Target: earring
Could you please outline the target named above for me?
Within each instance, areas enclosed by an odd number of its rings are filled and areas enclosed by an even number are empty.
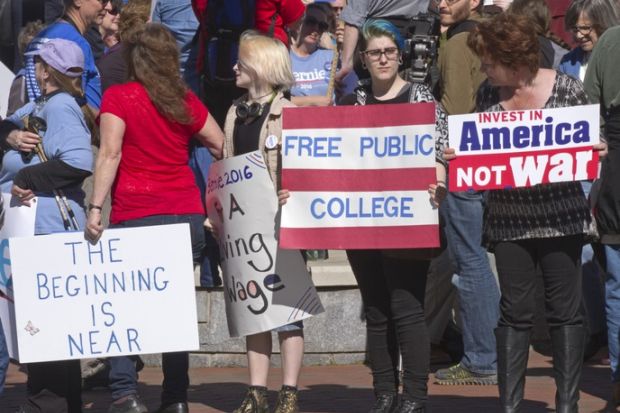
[[[403,61],[402,56],[400,56],[398,62],[399,66],[403,64]]]

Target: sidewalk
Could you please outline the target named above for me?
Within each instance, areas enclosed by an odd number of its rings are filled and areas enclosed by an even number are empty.
[[[303,368],[300,386],[300,407],[302,412],[339,413],[367,413],[373,400],[371,376],[368,367],[361,365],[346,366],[324,366]],[[191,384],[189,396],[191,413],[230,412],[237,407],[244,394],[247,377],[245,368],[197,368],[190,371]],[[432,384],[432,375],[429,384],[430,401],[433,413],[498,412],[496,386],[440,386]],[[553,412],[555,387],[552,376],[552,368],[549,358],[531,351],[525,395],[524,412]],[[596,356],[593,362],[588,362],[584,366],[581,388],[580,413],[598,412],[606,406],[605,399],[610,392],[609,367],[598,364]],[[12,365],[9,371],[5,392],[0,402],[0,413],[12,413],[25,395],[25,375]],[[140,374],[140,395],[152,412],[159,406],[159,393],[162,376],[159,368],[145,368]],[[109,401],[109,392],[105,389],[96,389],[84,393],[85,413],[106,413]],[[280,369],[273,369],[272,378],[269,384],[271,405],[273,409],[279,383]],[[433,364],[432,371],[444,366]]]

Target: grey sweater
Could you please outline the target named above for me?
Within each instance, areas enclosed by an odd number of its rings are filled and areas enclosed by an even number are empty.
[[[341,17],[347,24],[361,28],[365,21],[370,18],[403,17],[411,18],[421,12],[426,12],[429,4],[429,0],[349,0],[348,4],[343,10]]]

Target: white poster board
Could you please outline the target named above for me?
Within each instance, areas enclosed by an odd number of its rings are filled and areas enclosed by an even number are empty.
[[[307,270],[299,250],[279,250],[276,238],[278,203],[275,191],[260,151],[247,154],[214,163],[210,167],[206,199],[209,218],[216,229],[220,251],[221,264],[223,269],[224,292],[229,332],[232,337],[245,336],[271,330],[321,313],[323,308]]]
[[[5,118],[7,113],[9,96],[10,94],[10,88],[15,76],[13,72],[6,67],[1,61],[0,64],[0,117]]]
[[[199,348],[192,254],[189,226],[184,224],[106,230],[95,246],[86,241],[82,232],[64,233],[10,240],[16,307],[16,321],[21,362],[36,362],[56,360],[195,350]]]
[[[4,224],[0,231],[0,257],[1,261],[0,270],[0,317],[9,355],[13,359],[18,359],[18,352],[16,331],[15,324],[15,313],[11,259],[9,248],[9,239],[16,237],[32,237],[34,234],[34,229],[37,205],[36,198],[32,200],[32,207],[24,206],[17,200],[12,201],[12,195],[7,193],[2,193],[5,209],[5,215]]]

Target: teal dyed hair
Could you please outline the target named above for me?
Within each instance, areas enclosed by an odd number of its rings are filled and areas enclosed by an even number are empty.
[[[370,40],[370,39],[384,36],[392,39],[401,52],[404,47],[404,40],[398,28],[393,24],[386,20],[380,19],[373,19],[366,21],[362,28],[363,45],[365,50],[367,44]]]

